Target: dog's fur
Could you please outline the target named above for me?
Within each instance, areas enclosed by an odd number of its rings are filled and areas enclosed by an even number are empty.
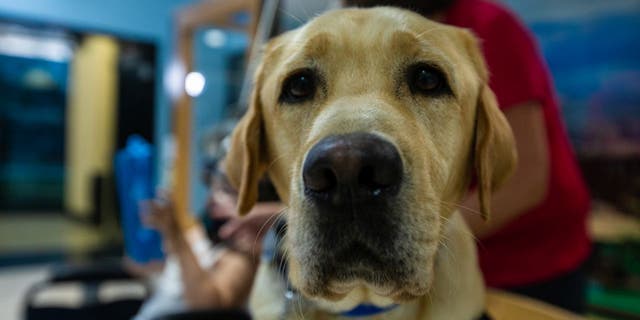
[[[258,180],[266,171],[287,208],[288,229],[284,245],[288,260],[290,284],[315,306],[289,314],[289,318],[332,319],[338,313],[364,303],[385,306],[398,303],[398,307],[372,319],[473,319],[484,311],[484,287],[477,263],[473,238],[455,206],[465,194],[475,173],[483,217],[488,217],[490,195],[510,174],[515,164],[516,155],[511,131],[488,85],[488,74],[475,37],[468,31],[430,21],[412,12],[386,7],[369,9],[349,9],[333,11],[316,18],[304,26],[275,38],[266,46],[263,61],[255,76],[255,86],[250,107],[233,133],[231,147],[223,167],[230,181],[239,191],[239,211],[246,214],[256,201]],[[394,261],[383,270],[371,268],[372,277],[358,277],[359,273],[324,267],[327,262],[320,258],[341,247],[340,238],[332,248],[321,240],[324,231],[318,228],[316,207],[307,200],[302,179],[302,167],[309,150],[325,137],[364,131],[386,140],[398,150],[403,163],[402,180],[398,193],[388,202],[390,210],[373,216],[382,218],[394,231],[383,248],[369,248],[385,261]],[[262,265],[254,289],[252,307],[255,318],[276,319],[284,312],[284,285],[273,267]],[[413,92],[407,83],[406,70],[418,62],[441,70],[450,90],[444,94],[430,95]],[[312,99],[296,104],[281,101],[282,84],[294,71],[308,68],[318,73],[319,85]],[[348,233],[351,226],[334,226]]]

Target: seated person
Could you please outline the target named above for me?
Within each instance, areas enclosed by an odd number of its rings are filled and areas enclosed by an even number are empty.
[[[240,309],[244,307],[250,293],[255,272],[260,259],[262,238],[275,219],[274,213],[282,211],[282,205],[278,202],[264,202],[257,204],[246,218],[236,217],[235,196],[221,175],[216,175],[213,182],[211,195],[208,200],[207,208],[208,214],[203,224],[196,225],[185,232],[181,231],[177,221],[172,203],[163,196],[142,204],[143,218],[146,224],[158,230],[162,236],[167,257],[165,268],[157,283],[155,292],[151,299],[145,303],[135,319],[140,320],[150,319],[162,315],[197,309]]]

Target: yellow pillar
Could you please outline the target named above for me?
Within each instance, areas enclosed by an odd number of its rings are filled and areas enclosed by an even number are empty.
[[[116,131],[117,78],[118,43],[108,36],[87,36],[76,52],[71,67],[67,114],[66,150],[65,199],[65,207],[69,212],[85,219],[95,208],[92,192],[93,188],[92,181],[95,176],[100,175],[105,176],[111,173],[114,153]]]

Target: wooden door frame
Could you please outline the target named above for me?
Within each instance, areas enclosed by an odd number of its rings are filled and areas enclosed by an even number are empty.
[[[183,68],[185,75],[192,71],[194,66],[193,46],[195,33],[200,27],[213,26],[228,29],[235,29],[244,31],[253,39],[257,29],[262,4],[262,0],[205,0],[186,7],[178,12],[173,21],[176,32],[175,48],[176,48],[175,56]],[[190,178],[192,113],[192,99],[182,89],[180,95],[173,103],[172,114],[172,129],[175,136],[176,156],[172,176],[172,195],[178,222],[184,231],[195,224],[194,216],[190,211]],[[241,12],[249,12],[251,16],[251,22],[245,26],[239,26],[233,20],[233,16]]]

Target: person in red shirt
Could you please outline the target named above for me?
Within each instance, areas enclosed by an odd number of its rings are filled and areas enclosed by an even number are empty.
[[[549,73],[532,36],[514,14],[496,3],[485,0],[433,0],[427,1],[393,0],[343,0],[347,6],[364,6],[388,5],[402,7],[416,11],[429,18],[472,30],[481,41],[485,58],[491,74],[490,85],[513,130],[516,141],[519,163],[515,173],[505,185],[492,196],[492,218],[488,224],[480,218],[477,196],[472,192],[461,206],[465,218],[479,241],[479,262],[488,286],[505,289],[536,298],[579,313],[584,312],[586,281],[584,263],[590,252],[590,240],[587,233],[586,222],[590,202],[588,192],[578,167],[563,124]]]

